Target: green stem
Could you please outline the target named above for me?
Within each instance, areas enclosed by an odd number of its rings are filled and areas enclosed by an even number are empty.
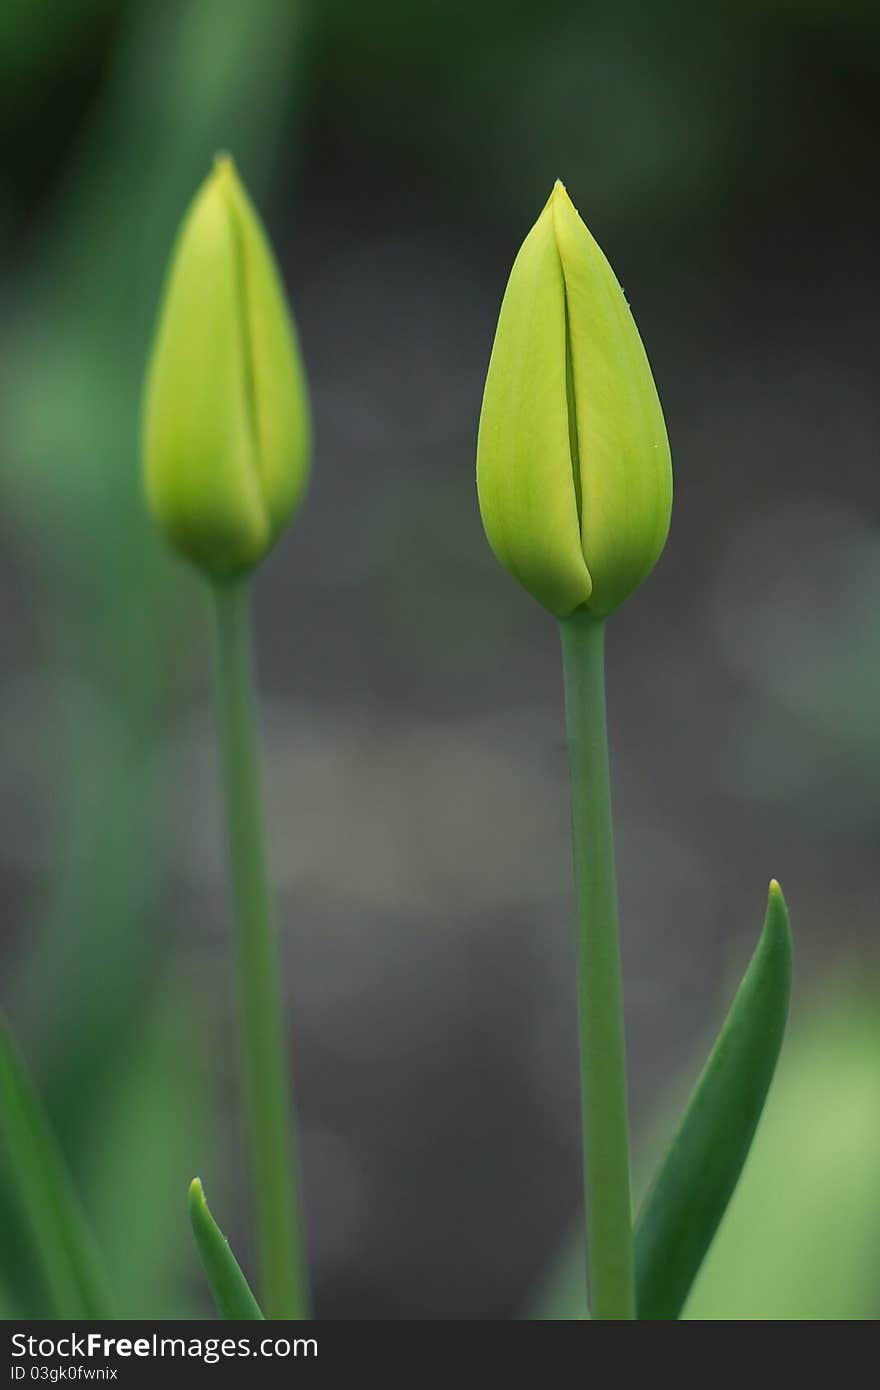
[[[585,1198],[589,1248],[591,1311],[593,1319],[632,1319],[635,1315],[627,1094],[617,902],[606,719],[604,667],[604,622],[581,610],[561,622],[567,732],[569,745],[575,893]]]
[[[308,1280],[301,1224],[298,1166],[294,1136],[294,1112],[282,1010],[278,943],[269,890],[259,779],[259,763],[250,620],[250,588],[247,579],[214,585],[216,628],[216,674],[218,721],[222,752],[235,913],[252,1178],[255,1197],[261,1300],[268,1319],[300,1319],[308,1317]]]

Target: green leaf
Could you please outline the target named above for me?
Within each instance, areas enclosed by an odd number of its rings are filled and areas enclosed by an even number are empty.
[[[15,1198],[25,1218],[57,1317],[64,1320],[105,1320],[113,1317],[109,1288],[95,1242],[51,1128],[4,1019],[0,1018],[0,1135],[7,1153]]]
[[[229,1320],[263,1320],[263,1315],[234,1256],[228,1242],[216,1224],[208,1207],[200,1180],[194,1178],[189,1189],[189,1211],[195,1238],[213,1297],[221,1318]]]
[[[776,880],[771,882],[763,933],[718,1039],[692,1095],[679,1130],[646,1197],[636,1229],[636,1267],[638,1318],[644,1320],[677,1320],[733,1192],[749,1150],[775,1068],[787,1019],[791,977],[791,938],[787,908]]]
[[[790,1028],[767,1106],[742,1177],[681,1315],[687,1320],[874,1321],[880,1308],[880,1184],[878,1178],[880,1127],[877,1078],[880,1073],[880,987],[876,969],[852,962],[841,978],[823,971],[811,1009],[799,1010],[796,1025]]]

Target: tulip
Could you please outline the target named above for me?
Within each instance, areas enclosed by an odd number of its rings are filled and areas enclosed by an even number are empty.
[[[517,256],[503,300],[484,393],[477,452],[478,495],[485,532],[498,559],[540,603],[561,619],[584,607],[596,617],[604,617],[621,604],[655,566],[668,534],[672,493],[670,452],[662,411],[644,347],[622,291],[606,259],[573,206],[559,181]]]
[[[172,543],[205,573],[212,594],[215,624],[217,715],[224,788],[239,986],[260,1297],[268,1318],[298,1319],[308,1316],[309,1299],[295,1128],[280,985],[280,955],[264,834],[251,613],[251,572],[270,549],[302,498],[307,480],[310,427],[305,384],[295,334],[276,263],[259,220],[228,157],[219,157],[184,219],[168,275],[147,382],[144,411],[145,490],[152,513]],[[250,1299],[248,1317],[260,1314],[234,1261],[216,1262],[222,1240],[196,1202],[196,1234],[225,1299],[231,1287],[237,1306]]]
[[[147,380],[143,426],[146,493],[151,512],[174,546],[214,578],[248,571],[265,556],[301,501],[307,482],[310,430],[307,396],[297,341],[276,262],[258,217],[229,158],[222,155],[197,194],[183,222],[169,270]]]
[[[571,788],[584,1161],[584,1202],[587,1219],[593,1317],[629,1320],[637,1314],[630,1186],[629,1133],[618,919],[605,702],[604,639],[607,615],[628,597],[656,563],[668,533],[672,488],[670,455],[664,420],[644,348],[620,285],[559,181],[516,258],[502,304],[485,387],[477,449],[477,485],[484,530],[499,561],[560,622]]]

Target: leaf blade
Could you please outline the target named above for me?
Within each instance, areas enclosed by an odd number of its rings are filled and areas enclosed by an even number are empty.
[[[211,1292],[221,1318],[228,1320],[263,1320],[264,1316],[228,1243],[216,1223],[208,1207],[200,1179],[194,1177],[189,1190],[189,1211],[194,1235]]]
[[[0,1017],[0,1129],[17,1198],[27,1223],[45,1282],[58,1317],[67,1320],[107,1320],[114,1317],[108,1283],[96,1244],[51,1127],[4,1018]]]
[[[718,1038],[692,1094],[681,1125],[648,1192],[636,1228],[636,1267],[638,1318],[642,1320],[673,1320],[679,1317],[695,1277],[717,1229],[742,1170],[776,1066],[788,1012],[791,978],[791,934],[786,904],[777,881],[771,881],[763,932]]]

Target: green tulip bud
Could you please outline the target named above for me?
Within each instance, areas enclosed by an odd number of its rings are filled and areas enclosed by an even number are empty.
[[[516,258],[502,304],[486,382],[478,440],[477,479],[480,508],[487,537],[498,559],[540,603],[562,619],[583,606],[599,618],[617,608],[649,573],[663,549],[668,531],[672,496],[671,460],[663,415],[646,354],[625,297],[605,257],[575,209],[559,181]]]
[[[276,262],[258,217],[229,158],[223,156],[199,190],[182,224],[168,273],[146,385],[143,427],[146,496],[152,513],[173,544],[201,568],[217,577],[249,570],[264,557],[301,500],[307,480],[310,437],[309,410],[298,345]]]

